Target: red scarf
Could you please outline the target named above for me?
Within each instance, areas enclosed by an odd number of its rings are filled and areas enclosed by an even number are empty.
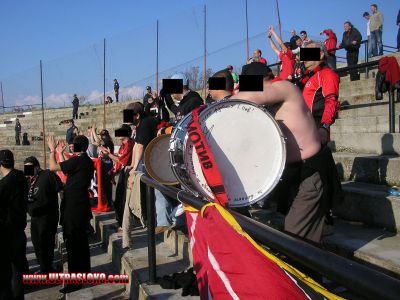
[[[199,159],[201,166],[202,171],[207,183],[211,190],[214,195],[216,201],[220,204],[224,206],[228,203],[228,198],[221,175],[215,160],[203,132],[202,132],[199,120],[199,115],[202,110],[207,106],[204,105],[197,108],[192,111],[192,119],[187,128],[189,136],[193,144]]]

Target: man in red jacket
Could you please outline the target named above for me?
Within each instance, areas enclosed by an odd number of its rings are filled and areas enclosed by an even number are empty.
[[[338,114],[340,108],[340,104],[338,100],[339,92],[339,76],[326,65],[327,51],[325,45],[319,42],[311,42],[305,45],[308,48],[320,47],[320,61],[305,61],[304,63],[306,70],[302,81],[303,89],[303,97],[315,120],[320,136],[321,144],[325,144],[329,141],[330,131],[330,127],[334,122]]]
[[[324,34],[328,37],[327,38],[324,42],[326,48],[328,52],[328,57],[327,55],[326,61],[327,65],[333,70],[336,69],[336,54],[335,56],[336,51],[337,39],[336,34],[330,29],[324,29],[320,34]]]

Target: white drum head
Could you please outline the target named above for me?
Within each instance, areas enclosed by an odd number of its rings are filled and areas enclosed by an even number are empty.
[[[200,123],[221,174],[229,199],[229,205],[233,207],[246,206],[263,199],[277,184],[283,171],[286,155],[284,140],[281,132],[275,120],[264,110],[246,101],[238,100],[220,102],[207,108],[200,114]],[[185,164],[192,182],[200,193],[209,198],[215,199],[203,175],[198,158],[191,141],[187,138],[185,156]]]

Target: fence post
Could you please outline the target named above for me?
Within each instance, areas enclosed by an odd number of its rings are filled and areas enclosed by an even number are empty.
[[[389,97],[389,132],[391,133],[395,133],[395,114],[394,97],[394,91],[392,90],[390,91],[388,91]]]
[[[365,42],[365,62],[368,63],[369,61],[368,52],[368,48],[369,44],[368,39]],[[365,78],[368,79],[369,77],[368,72],[368,68],[366,65],[365,70]]]
[[[155,203],[154,188],[146,184],[146,195],[147,217],[147,224],[148,246],[148,253],[149,275],[149,282],[153,285],[156,281],[156,253],[155,230]]]

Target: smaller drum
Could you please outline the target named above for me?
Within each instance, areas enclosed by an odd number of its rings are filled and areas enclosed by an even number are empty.
[[[146,170],[151,177],[156,180],[162,184],[167,185],[174,185],[179,184],[170,166],[169,153],[168,151],[169,147],[170,134],[165,134],[157,137],[152,140],[147,146],[144,155],[144,162]]]

